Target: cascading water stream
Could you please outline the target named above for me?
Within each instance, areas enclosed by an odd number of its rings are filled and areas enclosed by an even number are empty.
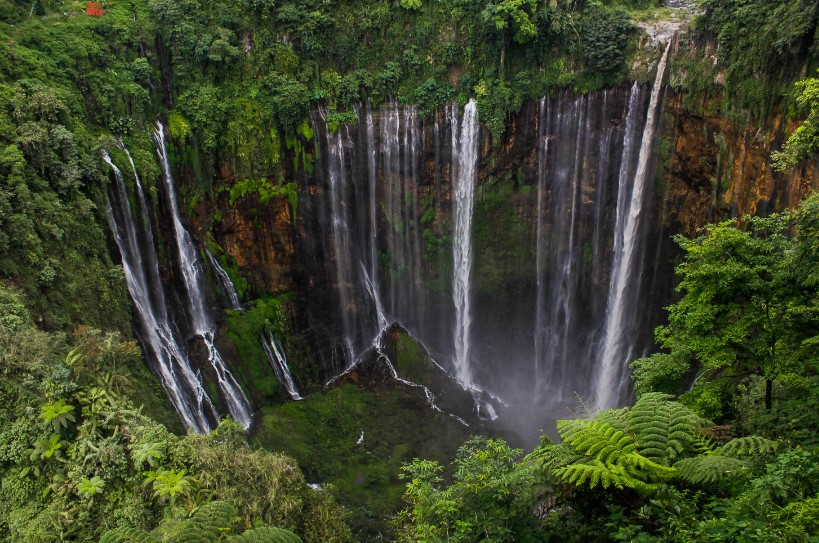
[[[600,354],[600,368],[596,388],[596,402],[599,409],[614,407],[621,401],[622,392],[626,386],[628,377],[627,366],[631,353],[627,335],[632,325],[632,320],[628,318],[629,313],[634,313],[634,286],[639,272],[635,273],[636,268],[642,268],[637,249],[641,214],[656,124],[656,116],[661,104],[659,98],[664,74],[672,42],[669,41],[661,58],[652,90],[638,158],[637,168],[628,206],[622,214],[618,203],[618,220],[616,230],[616,245],[611,278],[609,300],[605,325],[605,337]]]
[[[112,167],[114,174],[114,186],[109,188],[108,206],[107,210],[110,227],[120,252],[128,290],[135,307],[141,330],[141,338],[146,348],[146,355],[168,393],[172,404],[183,420],[186,426],[200,433],[209,431],[212,427],[210,421],[218,418],[215,408],[203,388],[199,375],[194,372],[178,340],[169,320],[162,287],[158,280],[159,272],[149,221],[142,231],[145,241],[145,252],[140,246],[137,226],[132,215],[121,171],[111,160],[107,152],[103,151],[103,160]],[[138,177],[134,169],[138,197],[143,214],[145,207],[144,195]],[[143,215],[144,220],[148,221],[148,215]]]
[[[155,300],[155,304],[160,307],[165,308],[164,293],[164,288],[161,281],[158,260],[156,254],[153,227],[151,223],[151,217],[150,208],[136,167],[133,158],[121,139],[118,139],[117,146],[125,152],[131,166],[135,181],[135,187],[139,209],[139,214],[142,224],[142,231],[145,237],[145,248],[142,253],[144,258],[147,260],[146,265],[152,291],[162,295],[160,299]]]
[[[206,254],[215,277],[219,283],[221,292],[228,304],[228,309],[235,310],[242,310],[242,306],[237,292],[227,272],[221,267],[219,263],[210,251],[206,250]]]
[[[358,334],[351,317],[354,307],[353,291],[355,282],[351,262],[351,243],[347,209],[348,205],[344,142],[342,138],[342,131],[346,127],[340,126],[334,134],[331,130],[326,130],[326,144],[329,151],[327,175],[330,192],[330,212],[332,244],[335,261],[335,270],[341,308],[341,315],[345,337],[345,342],[349,351],[348,365],[352,363],[359,354],[361,346],[357,340]],[[326,113],[321,111],[321,117],[326,123]]]
[[[165,144],[163,124],[157,122],[153,137],[160,164],[169,206],[172,213],[174,238],[178,252],[179,263],[188,303],[188,311],[195,332],[205,343],[210,363],[216,375],[219,388],[223,395],[231,416],[246,428],[250,426],[253,418],[249,402],[243,391],[231,373],[215,345],[215,326],[205,304],[204,284],[201,265],[197,256],[195,247],[189,234],[182,224]]]
[[[470,329],[472,317],[470,303],[470,283],[472,267],[472,217],[474,201],[474,191],[477,180],[477,168],[479,148],[479,121],[476,101],[473,99],[465,106],[461,128],[457,153],[453,157],[453,162],[457,158],[457,175],[453,177],[455,206],[453,244],[453,300],[455,308],[455,349],[453,362],[458,381],[466,388],[472,387],[472,373],[470,365]]]
[[[384,309],[377,290],[373,281],[362,262],[361,268],[364,278],[365,286],[370,296],[375,307],[379,330],[384,331],[389,324],[385,314]]]
[[[377,177],[377,163],[378,155],[372,109],[368,101],[366,109],[367,159],[369,191],[369,254],[369,269],[368,276],[373,289],[373,300],[380,300],[376,279],[378,272],[378,259],[377,255],[378,241],[378,222],[377,218],[378,202]],[[382,309],[380,315],[384,315]]]
[[[299,393],[291,374],[284,352],[279,343],[272,334],[262,334],[261,343],[266,356],[277,378],[292,399],[297,401],[303,399]]]
[[[324,258],[305,262],[319,282],[323,277],[338,298],[340,311],[322,320],[334,345],[350,345],[343,364],[334,365],[332,374],[347,368],[373,345],[372,338],[397,321],[436,358],[446,361],[456,380],[472,393],[485,415],[502,403],[485,392],[490,390],[517,408],[557,414],[578,395],[583,398],[595,397],[608,314],[613,301],[612,276],[617,274],[616,255],[622,255],[626,219],[634,190],[637,169],[651,89],[639,85],[582,95],[566,90],[518,116],[513,144],[504,150],[512,160],[521,160],[516,179],[511,183],[497,164],[487,164],[486,186],[477,194],[478,121],[473,102],[460,111],[456,101],[424,123],[414,108],[388,102],[378,107],[362,104],[356,109],[360,122],[329,129],[323,109],[312,112],[318,167],[313,179],[319,190],[304,199],[316,212],[315,223],[323,243]],[[650,329],[656,322],[656,311],[625,310],[632,329]],[[637,351],[645,344],[644,333],[623,338],[623,346]],[[642,260],[638,244],[629,261],[632,276]],[[516,245],[507,241],[508,233],[494,228],[514,228]],[[633,288],[629,297],[642,296],[643,288]],[[519,394],[534,387],[534,396]],[[506,267],[509,256],[516,267]]]
[[[545,246],[543,216],[545,207],[546,191],[548,148],[549,141],[545,134],[546,98],[542,98],[539,107],[539,127],[538,166],[537,213],[535,271],[536,275],[536,307],[534,339],[534,373],[535,377],[534,381],[535,391],[541,390],[543,384],[543,365],[546,347],[544,286],[545,262]]]

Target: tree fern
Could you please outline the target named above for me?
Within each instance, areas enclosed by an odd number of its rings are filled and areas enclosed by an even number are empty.
[[[611,463],[616,462],[619,456],[631,453],[637,449],[633,437],[605,422],[576,420],[564,420],[557,422],[558,431],[562,439],[572,447],[579,454],[592,457],[605,463]]]
[[[713,483],[725,480],[743,472],[749,467],[746,461],[726,456],[716,455],[699,455],[690,458],[682,459],[674,464],[677,471],[677,477],[691,483],[698,484]]]
[[[558,430],[565,443],[582,458],[569,465],[553,469],[552,473],[563,480],[575,485],[587,485],[592,488],[599,486],[606,488],[613,486],[619,488],[630,488],[642,491],[648,491],[659,487],[663,481],[675,475],[674,469],[656,463],[640,454],[633,437],[618,429],[607,422],[574,420],[557,422]]]
[[[302,543],[302,540],[292,532],[279,527],[264,527],[247,531],[240,535],[228,537],[224,543]]]
[[[605,422],[618,429],[619,430],[627,431],[628,429],[630,411],[628,407],[617,409],[610,409],[599,412],[594,420],[601,422]]]
[[[733,439],[715,450],[714,454],[736,458],[737,457],[753,455],[769,454],[776,451],[777,443],[760,436],[747,436]]]
[[[198,508],[190,519],[180,524],[173,534],[174,541],[181,543],[208,543],[215,542],[238,521],[237,510],[233,505],[222,501],[213,501]]]
[[[150,533],[144,531],[136,528],[119,528],[105,533],[100,540],[100,543],[160,543],[160,539]]]
[[[566,466],[579,460],[583,457],[579,455],[567,444],[565,443],[556,444],[552,443],[543,443],[525,458],[528,460],[535,463],[545,469],[550,470]]]
[[[672,396],[662,393],[647,393],[642,395],[628,414],[629,431],[635,435],[641,454],[655,462],[665,465],[672,465],[674,461],[693,449],[700,429],[705,421],[684,405],[671,400]]]

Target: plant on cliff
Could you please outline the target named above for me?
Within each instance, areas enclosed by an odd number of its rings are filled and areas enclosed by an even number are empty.
[[[776,105],[792,81],[798,77],[806,60],[819,51],[819,36],[815,31],[819,17],[819,6],[812,0],[705,0],[701,5],[706,10],[698,25],[699,31],[718,43],[718,63],[727,73],[725,85],[727,91],[728,109],[736,113],[738,119],[746,119],[749,112],[756,120],[762,120]]]
[[[782,149],[772,154],[773,167],[779,171],[786,171],[795,166],[801,161],[813,159],[819,154],[819,78],[807,78],[796,83],[795,88],[797,93],[796,105],[807,112],[807,116],[800,126],[791,134]]]

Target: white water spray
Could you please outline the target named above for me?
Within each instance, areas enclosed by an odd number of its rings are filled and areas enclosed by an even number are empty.
[[[165,144],[163,124],[157,122],[153,137],[162,172],[162,176],[173,220],[173,228],[183,282],[187,295],[188,307],[194,330],[198,336],[202,338],[207,348],[209,361],[215,372],[219,387],[224,397],[231,416],[246,428],[250,426],[252,415],[249,402],[243,391],[227,367],[215,345],[215,326],[205,305],[202,271],[195,247],[189,234],[182,224]]]
[[[261,337],[262,346],[267,358],[279,381],[293,400],[299,400],[303,399],[299,393],[291,374],[284,352],[279,343],[272,334],[266,334]]]
[[[597,379],[596,392],[597,408],[604,409],[616,406],[627,384],[628,374],[626,367],[630,353],[628,347],[631,343],[627,335],[629,331],[627,312],[638,310],[630,303],[634,298],[632,291],[637,278],[632,276],[638,238],[643,201],[656,124],[656,117],[660,104],[659,95],[671,45],[669,40],[658,67],[649,103],[646,123],[644,128],[635,176],[628,208],[621,211],[620,200],[618,196],[618,213],[616,229],[614,264],[611,277],[605,328],[605,338],[600,354],[600,372]],[[621,194],[624,188],[621,177]]]
[[[453,175],[455,207],[453,249],[453,300],[456,314],[455,331],[455,352],[453,361],[457,379],[465,389],[472,386],[472,375],[470,365],[470,329],[472,317],[470,303],[470,280],[472,265],[472,218],[479,151],[479,121],[476,101],[473,99],[465,106],[458,145],[457,154],[453,154],[453,166],[457,155],[457,175]],[[453,152],[456,136],[453,130]]]
[[[161,284],[150,282],[152,278],[157,278],[159,274],[150,226],[143,229],[146,240],[146,253],[144,256],[138,241],[137,227],[131,212],[121,170],[111,161],[107,152],[103,151],[103,160],[112,167],[115,177],[114,186],[109,198],[107,211],[109,224],[120,252],[128,290],[135,307],[142,331],[142,339],[146,348],[146,355],[168,393],[172,404],[187,427],[201,433],[211,430],[209,417],[216,417],[216,410],[202,387],[200,376],[194,372],[175,335],[168,316]],[[138,176],[136,176],[138,194],[142,195]]]

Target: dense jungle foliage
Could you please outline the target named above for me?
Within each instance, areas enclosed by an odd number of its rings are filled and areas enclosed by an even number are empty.
[[[404,498],[411,504],[396,521],[401,541],[533,541],[750,542],[755,541],[814,542],[819,536],[819,337],[819,195],[811,196],[794,213],[710,225],[697,239],[678,238],[685,255],[677,268],[681,300],[669,307],[669,324],[657,329],[658,342],[666,351],[633,362],[638,398],[633,407],[595,412],[590,408],[579,412],[581,419],[557,421],[560,444],[544,436],[541,445],[520,460],[521,450],[513,450],[501,440],[476,438],[466,443],[455,457],[453,482],[444,482],[441,463],[417,459],[403,467],[408,483]]]
[[[291,165],[281,163],[281,148],[299,147],[313,136],[304,122],[311,106],[324,103],[342,123],[362,99],[377,103],[390,98],[418,105],[422,112],[429,112],[449,100],[476,96],[483,124],[496,136],[503,132],[506,116],[528,100],[565,86],[588,90],[622,82],[627,77],[650,78],[642,67],[634,19],[651,17],[657,3],[646,0],[591,2],[583,0],[504,0],[493,4],[474,0],[444,0],[420,2],[300,0],[219,2],[144,0],[106,4],[104,17],[86,17],[83,3],[52,0],[17,0],[0,5],[0,170],[5,181],[1,197],[0,273],[22,287],[42,327],[59,330],[79,322],[128,330],[128,305],[121,272],[109,259],[102,207],[106,174],[96,156],[102,145],[118,160],[112,136],[123,137],[148,185],[158,174],[148,129],[158,114],[166,116],[178,148],[174,150],[176,166],[196,178],[195,186],[182,187],[182,196],[191,204],[221,188],[214,181],[215,164],[228,163],[238,183],[266,178],[284,187]],[[695,22],[694,36],[718,43],[716,64],[696,52],[680,54],[671,85],[696,94],[724,94],[727,108],[757,117],[772,108],[793,79],[815,67],[817,7],[811,0],[754,1],[704,0],[705,14]],[[717,69],[729,72],[723,87],[714,82]]]
[[[450,100],[477,98],[482,122],[497,141],[506,119],[525,102],[564,87],[586,91],[649,77],[635,22],[669,15],[650,0],[323,0],[140,0],[103,2],[103,17],[85,16],[85,1],[11,0],[0,4],[0,539],[14,542],[219,540],[352,541],[348,518],[333,489],[313,490],[292,459],[248,444],[244,430],[227,420],[208,436],[186,435],[132,339],[130,301],[105,221],[107,173],[98,154],[105,147],[119,165],[127,163],[115,140],[123,138],[154,198],[159,173],[149,135],[157,115],[166,120],[173,136],[173,165],[195,182],[179,189],[188,209],[204,197],[227,193],[232,202],[250,193],[289,200],[295,216],[295,191],[288,174],[311,166],[306,155],[294,164],[281,163],[283,149],[299,149],[313,137],[306,119],[312,106],[326,105],[335,123],[349,121],[360,101],[399,100],[429,113]],[[815,196],[792,214],[713,225],[696,240],[679,239],[684,256],[679,268],[681,301],[670,308],[670,324],[657,331],[662,353],[634,363],[639,399],[634,407],[558,424],[563,444],[544,443],[526,457],[499,439],[473,438],[463,445],[449,470],[437,461],[417,460],[405,465],[407,509],[396,517],[391,531],[405,541],[817,541],[819,509],[817,342],[819,205]],[[692,37],[717,46],[714,60],[692,48],[672,62],[671,86],[692,95],[721,98],[725,113],[754,123],[776,109],[804,122],[777,159],[782,168],[816,156],[819,94],[814,72],[819,51],[819,9],[813,0],[702,0]],[[347,392],[339,390],[316,406],[266,411],[268,419],[308,427]],[[368,475],[379,484],[392,476],[375,461]],[[220,180],[215,165],[229,163],[234,178]],[[334,464],[328,473],[343,484],[351,476]],[[259,435],[254,444],[276,447],[272,433]],[[318,444],[296,441],[289,454]]]

